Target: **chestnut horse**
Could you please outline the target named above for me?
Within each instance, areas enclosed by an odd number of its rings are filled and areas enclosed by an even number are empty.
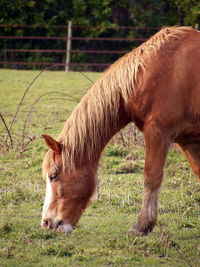
[[[47,186],[42,218],[42,228],[51,229],[62,232],[72,232],[95,190],[98,164],[102,151],[113,135],[132,121],[144,134],[146,150],[144,177],[144,193],[142,207],[136,222],[128,232],[138,235],[144,235],[150,233],[157,222],[157,205],[159,189],[161,185],[166,157],[171,144],[176,143],[187,159],[196,175],[200,178],[200,32],[188,27],[167,27],[160,31],[147,41],[114,63],[90,89],[69,117],[56,141],[48,135],[42,135],[49,149],[43,163],[43,173],[46,178]]]

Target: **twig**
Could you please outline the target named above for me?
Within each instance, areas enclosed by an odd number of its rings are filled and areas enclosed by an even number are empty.
[[[94,84],[94,81],[93,81],[84,73],[80,71],[80,75],[81,74],[88,80],[93,84]]]
[[[45,70],[46,69],[42,70],[35,76],[35,77],[31,82],[25,91],[19,103],[15,114],[12,120],[10,125],[9,132],[11,131],[13,124],[15,121],[20,108],[24,99],[26,94],[31,87],[32,85]],[[6,140],[7,142],[8,134],[7,136]]]
[[[190,263],[185,256],[182,255],[178,249],[178,248],[175,247],[176,251],[178,252],[179,256],[181,256],[182,259],[191,267],[193,267],[191,263],[190,265]]]
[[[129,152],[130,152],[131,148],[131,136],[132,126],[130,123],[128,133],[128,137],[127,144]]]
[[[37,103],[41,100],[40,99],[47,95],[52,94],[58,94],[66,96],[72,99],[69,100],[76,102],[77,103],[79,103],[79,99],[71,96],[67,94],[61,92],[57,92],[51,91],[53,92],[48,92],[43,94],[36,99],[32,105],[26,117],[26,118],[23,129],[22,138],[22,146],[24,150],[24,143],[25,133],[27,126],[27,124],[29,120],[31,114],[36,103]]]
[[[12,247],[13,246],[7,248],[7,260],[11,255],[11,251]]]
[[[167,250],[169,242],[170,237],[168,233],[167,236],[166,240],[163,245],[164,246],[163,257],[165,257],[167,253]]]
[[[126,149],[127,146],[124,139],[122,132],[120,130],[119,134],[120,132],[120,136],[122,140],[124,146]]]
[[[8,134],[9,140],[10,138],[11,146],[13,149],[13,143],[12,138],[10,132],[10,130],[9,130],[5,121],[2,114],[0,112],[0,116],[3,123],[5,127]],[[8,148],[7,142],[7,138],[5,143]]]
[[[195,267],[199,267],[200,266],[198,262],[199,262],[199,261],[200,247],[196,248],[198,249],[195,261]]]
[[[0,114],[2,120],[6,128],[7,134],[5,143],[8,148],[7,141],[8,137],[10,138],[11,144],[12,149],[13,147],[13,143],[10,132],[18,114],[19,110],[26,95],[29,90],[35,81],[40,77],[43,72],[50,69],[54,69],[56,67],[63,66],[63,64],[54,64],[52,65],[47,67],[39,72],[30,83],[24,92],[24,93],[18,105],[17,109],[13,118],[10,124],[10,127],[8,128],[2,115]],[[24,149],[24,142],[26,126],[33,109],[34,105],[44,96],[50,93],[46,93],[44,94],[38,98],[36,100],[31,107],[25,121],[23,130],[22,141],[22,145]],[[79,99],[78,99],[67,94],[56,92],[49,92],[52,93],[58,93],[69,97],[72,101],[79,102]],[[81,72],[80,72],[83,76],[93,84],[95,83],[85,74],[86,73]]]

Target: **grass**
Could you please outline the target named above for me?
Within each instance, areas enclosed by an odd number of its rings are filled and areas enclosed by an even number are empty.
[[[42,230],[40,226],[41,214],[45,190],[45,184],[41,176],[41,164],[47,149],[40,135],[46,133],[56,137],[62,128],[64,123],[76,104],[65,97],[58,95],[46,95],[35,105],[26,134],[26,141],[33,135],[33,139],[23,152],[21,145],[21,137],[24,125],[24,121],[33,102],[42,94],[52,91],[58,91],[80,98],[92,83],[79,73],[51,72],[44,72],[36,81],[28,92],[11,131],[15,149],[7,151],[1,142],[0,165],[0,266],[157,266],[200,266],[200,183],[193,174],[188,164],[182,155],[173,148],[169,153],[165,170],[165,177],[160,195],[158,224],[152,233],[146,237],[127,236],[126,232],[135,221],[141,206],[143,185],[144,147],[128,137],[129,127],[124,130],[124,143],[119,135],[113,139],[104,151],[99,170],[100,190],[99,199],[93,201],[82,217],[76,230],[71,234],[58,233]],[[1,112],[9,126],[21,97],[32,80],[38,72],[30,71],[0,70],[0,87],[1,97],[0,102]],[[5,130],[3,124],[0,124],[0,140],[5,140]],[[94,73],[87,73],[88,77],[95,81],[100,74]],[[137,140],[142,139],[137,133]]]

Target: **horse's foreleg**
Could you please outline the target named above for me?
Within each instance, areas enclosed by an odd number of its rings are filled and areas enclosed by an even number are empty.
[[[129,229],[128,233],[132,233],[138,235],[145,235],[152,231],[153,227],[156,225],[157,217],[157,205],[159,189],[160,188],[163,176],[163,171],[167,154],[170,144],[169,140],[166,139],[161,131],[156,127],[152,127],[144,132],[146,148],[145,170],[144,173],[144,191],[143,202],[142,207],[136,222],[131,229]]]

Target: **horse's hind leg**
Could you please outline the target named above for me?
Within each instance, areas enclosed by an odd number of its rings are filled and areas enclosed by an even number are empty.
[[[183,144],[177,144],[177,145],[180,150],[185,156],[191,167],[198,178],[200,179],[200,142],[191,142],[193,143]]]
[[[132,233],[136,235],[145,235],[152,231],[153,227],[156,225],[157,217],[157,205],[159,189],[160,188],[163,176],[163,171],[165,163],[166,158],[170,144],[169,140],[166,139],[160,129],[154,126],[148,128],[144,132],[146,148],[145,170],[144,173],[144,191],[143,202],[142,207],[136,222],[133,227],[129,229],[128,234]]]

